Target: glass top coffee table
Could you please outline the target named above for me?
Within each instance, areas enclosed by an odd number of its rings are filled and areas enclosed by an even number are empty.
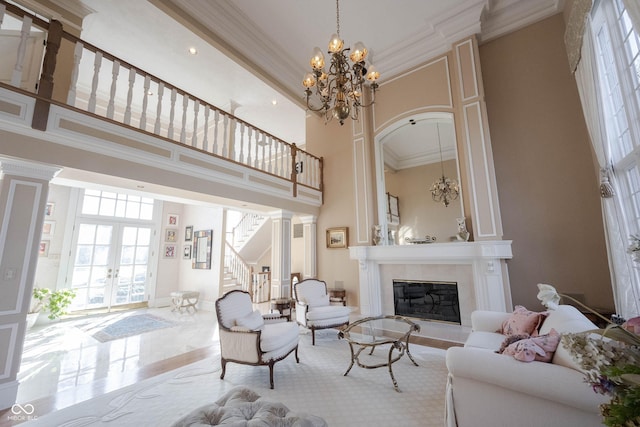
[[[362,368],[371,369],[387,366],[396,391],[400,391],[392,370],[392,364],[399,360],[406,353],[415,366],[418,366],[409,350],[409,339],[412,332],[420,330],[420,326],[402,316],[387,315],[389,316],[369,317],[361,319],[352,323],[346,328],[338,333],[339,337],[346,340],[349,344],[351,353],[351,362],[344,376],[348,374],[355,363]],[[383,363],[367,364],[360,361],[359,357],[363,350],[370,348],[369,355],[373,355],[376,346],[390,345],[387,361]],[[395,350],[397,354],[393,355]]]

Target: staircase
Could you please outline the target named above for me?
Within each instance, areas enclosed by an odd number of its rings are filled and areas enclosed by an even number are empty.
[[[270,273],[256,271],[252,268],[251,261],[255,264],[258,260],[269,248],[271,244],[270,218],[257,214],[245,213],[237,225],[226,236],[223,293],[236,289],[245,290],[251,294],[253,302],[263,302],[269,300],[270,288]]]

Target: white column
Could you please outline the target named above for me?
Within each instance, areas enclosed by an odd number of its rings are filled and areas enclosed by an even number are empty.
[[[291,219],[293,215],[291,212],[283,211],[272,213],[272,241],[271,264],[271,298],[278,298],[291,297]]]
[[[317,217],[311,215],[300,217],[303,227],[304,249],[304,263],[302,275],[303,275],[302,279],[317,278],[317,248],[316,243]]]
[[[11,407],[15,402],[18,387],[17,374],[19,370],[26,330],[26,316],[30,305],[46,204],[48,195],[49,181],[59,172],[59,168],[51,166],[1,158],[0,163],[1,176],[0,181],[0,361],[5,362],[0,365],[0,410]]]

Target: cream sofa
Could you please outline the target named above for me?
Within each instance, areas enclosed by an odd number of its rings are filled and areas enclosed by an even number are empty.
[[[449,372],[446,401],[446,423],[447,427],[554,426],[602,426],[599,405],[607,400],[605,396],[595,393],[584,380],[584,376],[561,343],[555,353],[551,363],[518,361],[512,356],[496,353],[505,338],[499,331],[503,321],[509,317],[509,313],[485,311],[476,311],[471,314],[472,331],[463,347],[452,347],[447,350],[446,363]],[[540,335],[547,334],[553,327],[558,333],[579,332],[597,328],[573,306],[561,305],[558,310],[549,312],[540,329]]]

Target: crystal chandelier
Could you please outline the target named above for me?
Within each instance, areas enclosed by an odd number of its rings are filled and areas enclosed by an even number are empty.
[[[459,185],[456,180],[445,177],[441,144],[440,138],[439,125],[440,124],[436,123],[437,129],[442,176],[432,184],[431,189],[432,199],[437,202],[442,203],[447,207],[449,206],[450,202],[457,199],[459,195]]]
[[[307,107],[313,111],[320,111],[324,113],[326,123],[334,117],[342,124],[349,117],[357,121],[360,107],[367,107],[373,104],[375,100],[375,93],[378,86],[376,82],[380,75],[373,65],[367,66],[365,62],[368,51],[362,42],[357,42],[350,48],[344,48],[344,42],[340,37],[339,0],[336,0],[337,32],[332,34],[327,53],[331,55],[328,73],[325,69],[325,58],[320,48],[315,47],[310,63],[313,71],[305,75],[302,83],[305,89]],[[372,90],[372,98],[370,103],[366,105],[362,104],[363,88],[368,81]],[[313,87],[315,87],[315,93],[320,100],[322,105],[318,108],[313,108],[310,102]],[[352,63],[350,64],[347,58],[347,54]]]

